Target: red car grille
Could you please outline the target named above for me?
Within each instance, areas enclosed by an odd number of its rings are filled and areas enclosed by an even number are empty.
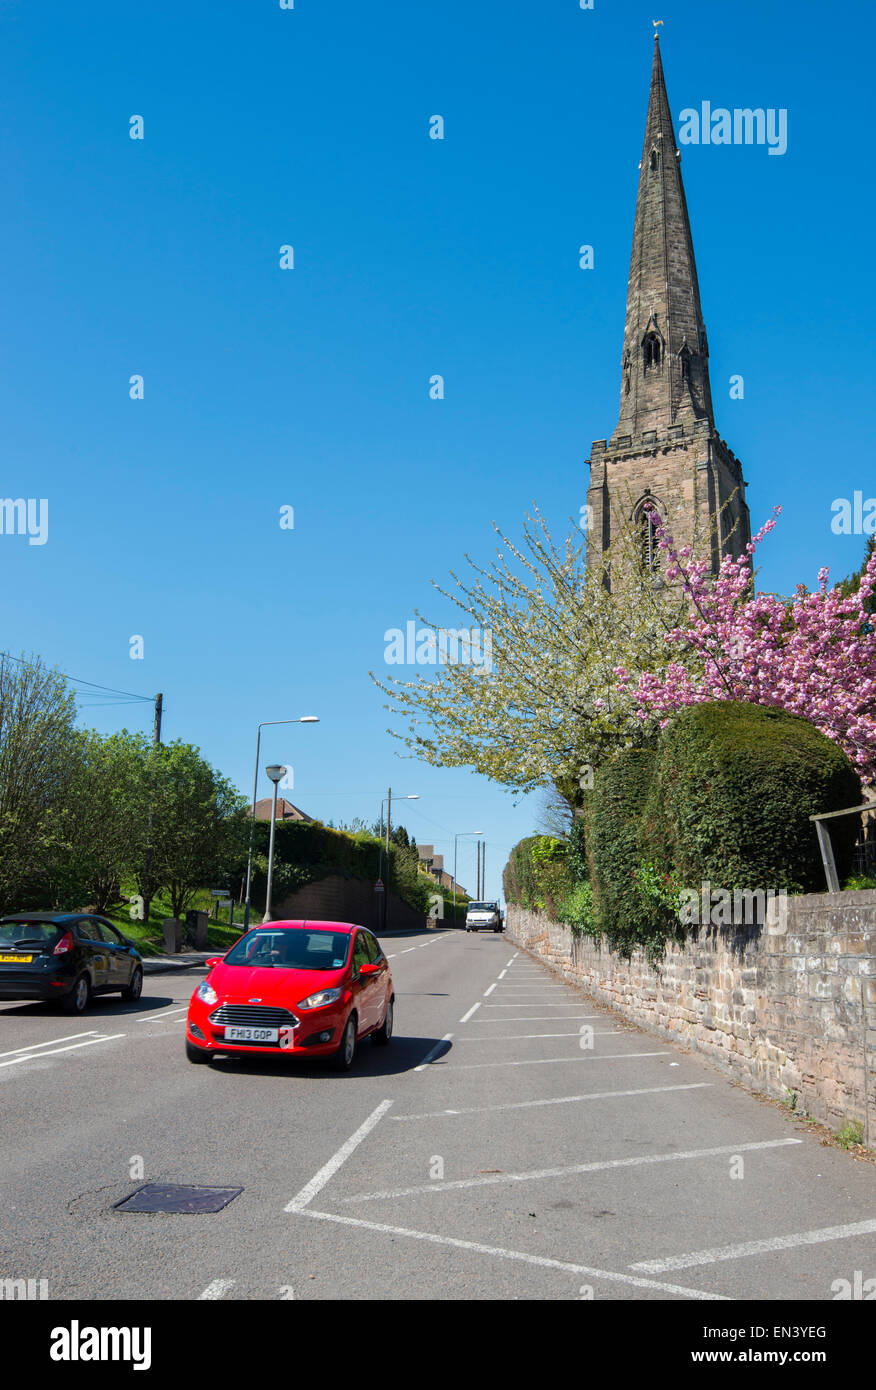
[[[295,1015],[283,1008],[249,1004],[245,1005],[220,1005],[209,1017],[210,1023],[218,1026],[227,1025],[237,1025],[261,1027],[295,1027],[299,1021]]]

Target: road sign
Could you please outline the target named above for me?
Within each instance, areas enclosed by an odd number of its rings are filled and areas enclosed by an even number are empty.
[[[377,893],[381,893],[385,892],[383,880],[379,878],[375,881],[374,890]]]

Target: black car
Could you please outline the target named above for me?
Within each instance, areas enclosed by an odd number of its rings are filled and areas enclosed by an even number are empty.
[[[0,1000],[57,1000],[67,1012],[77,1014],[85,1010],[92,995],[119,992],[126,1001],[139,999],[143,980],[142,960],[134,945],[103,917],[84,913],[21,913],[0,918]]]

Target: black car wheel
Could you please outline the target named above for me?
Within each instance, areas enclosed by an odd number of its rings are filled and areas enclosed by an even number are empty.
[[[391,1040],[393,1025],[393,1001],[391,997],[387,1004],[386,1012],[383,1023],[372,1035],[372,1040],[375,1045],[380,1046],[387,1046]]]
[[[194,1064],[205,1064],[210,1062],[210,1054],[205,1050],[193,1045],[186,1038],[185,1048],[188,1061]]]
[[[357,1022],[355,1014],[350,1014],[344,1029],[340,1045],[335,1054],[333,1060],[334,1067],[341,1072],[347,1072],[351,1067],[355,1056],[356,1044],[356,1034]]]
[[[121,996],[123,1000],[132,1002],[139,999],[142,991],[143,981],[143,972],[140,965],[136,966],[132,975],[130,984],[121,990]]]
[[[72,988],[62,1001],[62,1006],[65,1012],[73,1014],[82,1014],[88,1006],[90,999],[90,984],[87,974],[82,974],[77,979]]]

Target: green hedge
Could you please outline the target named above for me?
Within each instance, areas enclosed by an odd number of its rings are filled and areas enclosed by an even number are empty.
[[[825,891],[825,880],[815,829],[809,815],[855,806],[862,800],[861,783],[844,752],[807,720],[782,710],[738,702],[716,702],[693,706],[681,712],[661,740],[657,769],[646,809],[651,841],[661,841],[681,882],[694,889],[705,880],[720,888],[786,889],[791,892]],[[833,821],[831,831],[840,882],[850,871],[854,843],[860,827],[856,817]]]
[[[594,923],[597,933],[604,934],[613,949],[628,952],[637,944],[652,946],[656,938],[662,945],[665,935],[659,914],[638,888],[633,874],[642,857],[642,820],[655,772],[655,752],[647,749],[630,749],[619,754],[597,771],[587,807],[587,844],[593,890]]]

